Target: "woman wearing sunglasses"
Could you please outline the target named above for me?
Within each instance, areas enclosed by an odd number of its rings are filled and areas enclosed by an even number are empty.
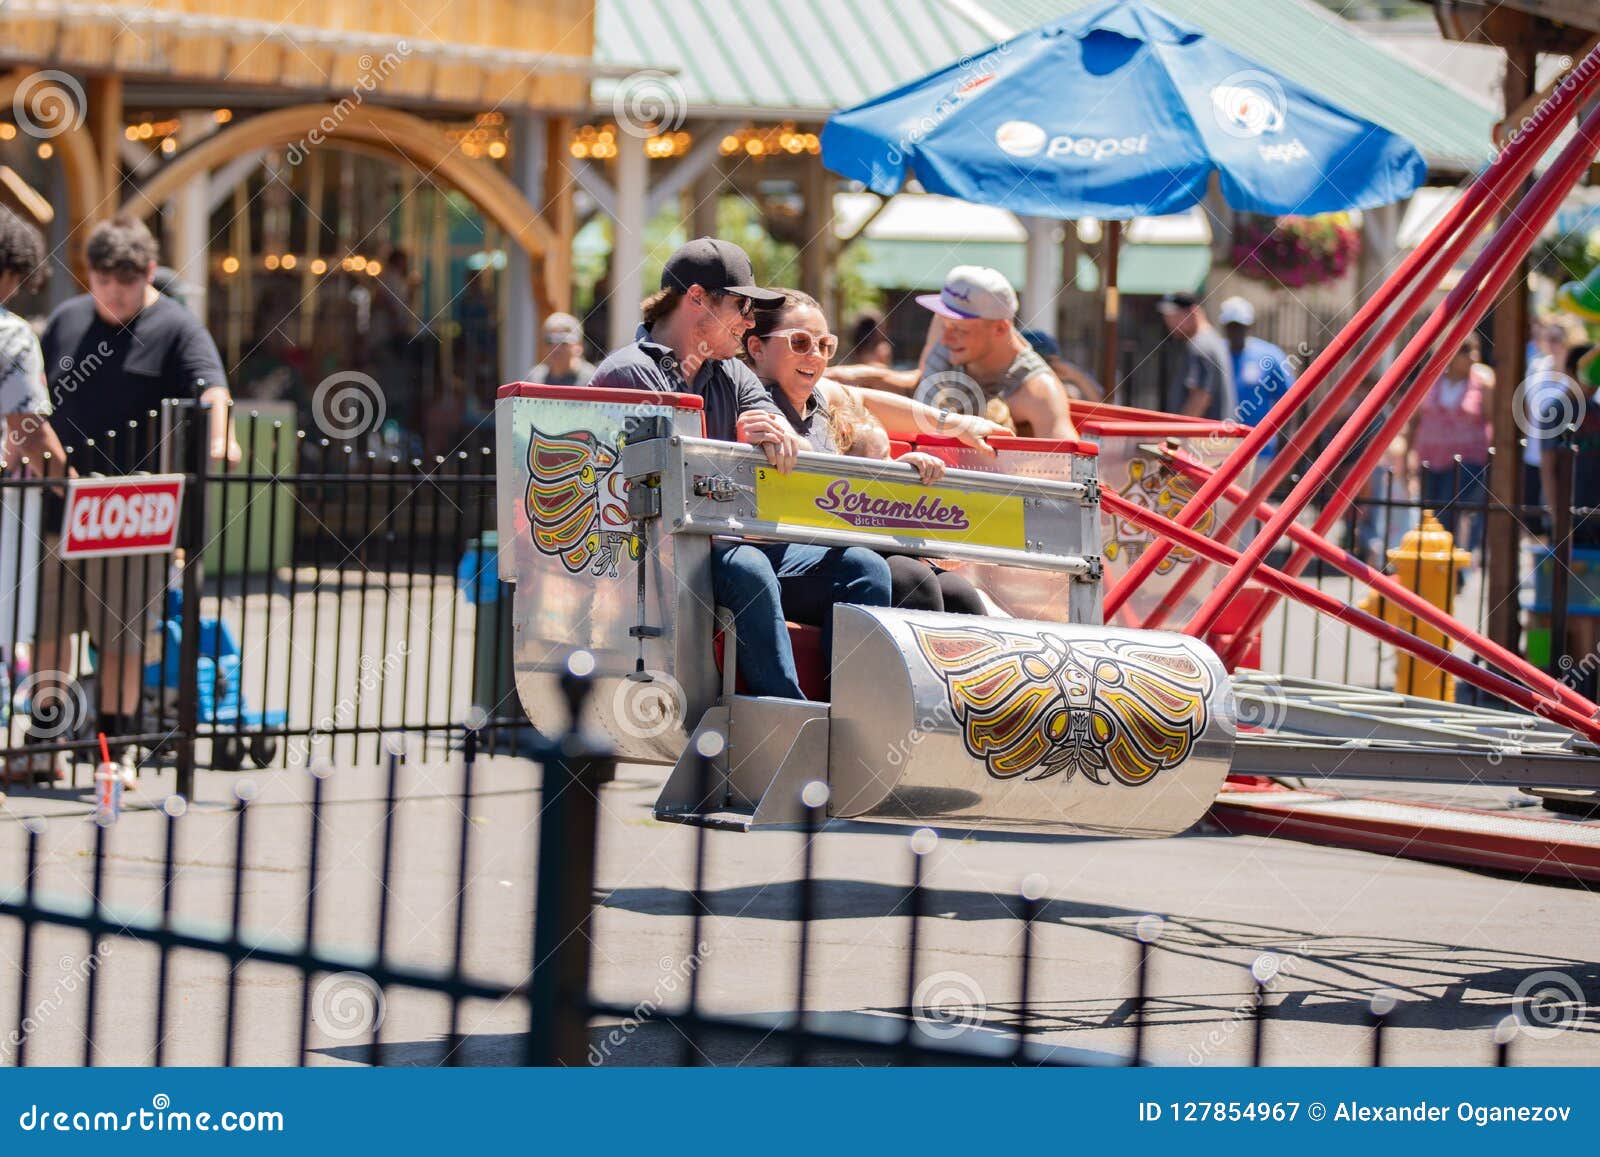
[[[948,434],[968,445],[993,454],[985,439],[1005,432],[1005,428],[980,416],[940,412],[901,395],[843,385],[825,378],[826,366],[839,347],[816,300],[798,290],[785,290],[782,304],[754,311],[754,326],[745,337],[746,359],[795,431],[809,441],[812,451],[886,459],[890,456],[887,435],[910,438],[921,432]],[[895,607],[974,614],[988,613],[976,589],[966,580],[923,558],[884,552],[890,567]],[[930,455],[913,451],[897,460],[915,467],[925,485],[935,482],[944,475],[944,462]]]

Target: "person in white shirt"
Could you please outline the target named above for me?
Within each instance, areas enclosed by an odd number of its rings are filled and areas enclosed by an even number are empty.
[[[38,230],[8,210],[0,207],[0,424],[0,470],[26,459],[35,470],[47,452],[60,464],[65,454],[47,418],[51,411],[39,339],[26,319],[10,310],[9,305],[22,289],[38,289],[47,275],[44,239]]]

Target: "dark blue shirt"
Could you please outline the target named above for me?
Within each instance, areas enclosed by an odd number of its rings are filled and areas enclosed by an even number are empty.
[[[760,410],[781,416],[781,412],[752,370],[738,359],[716,359],[703,362],[692,385],[685,381],[678,358],[670,348],[651,340],[647,329],[640,325],[635,343],[612,352],[601,362],[588,384],[593,387],[697,394],[703,398],[706,437],[717,440],[736,441],[737,415],[749,410]]]

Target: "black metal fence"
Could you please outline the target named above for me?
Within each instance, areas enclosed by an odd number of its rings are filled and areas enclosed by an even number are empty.
[[[659,1063],[703,1064],[759,1058],[764,1063],[1115,1065],[1182,1062],[1146,1048],[1160,998],[1155,960],[1163,921],[1151,915],[1132,924],[1128,957],[1104,965],[1133,979],[1117,1018],[1123,1042],[1114,1053],[1049,1046],[1039,1039],[1061,1026],[1034,1009],[1058,1004],[1066,994],[1039,991],[1034,930],[1054,903],[1034,889],[992,903],[1019,931],[1013,1012],[1000,1023],[968,1024],[966,1010],[923,991],[939,962],[923,942],[927,925],[947,898],[924,885],[924,843],[911,839],[911,876],[894,908],[907,930],[902,1002],[875,1015],[811,1012],[812,932],[824,913],[814,854],[826,797],[809,787],[798,880],[776,891],[800,929],[790,975],[793,1012],[757,1018],[708,1013],[701,996],[699,963],[709,951],[708,915],[715,910],[707,873],[713,839],[756,839],[696,828],[683,958],[687,984],[679,999],[600,1000],[593,984],[597,871],[601,787],[614,770],[607,748],[575,729],[531,752],[543,767],[532,873],[533,913],[517,964],[486,977],[468,966],[473,944],[491,930],[475,916],[492,881],[478,873],[474,814],[491,802],[482,781],[476,730],[468,730],[450,797],[458,806],[450,836],[414,848],[400,834],[421,771],[391,753],[383,783],[381,853],[366,903],[375,913],[371,942],[352,941],[350,912],[328,912],[326,866],[340,853],[325,832],[336,808],[326,771],[310,775],[304,815],[306,861],[293,866],[283,916],[267,935],[257,911],[264,873],[286,871],[267,862],[256,812],[273,804],[242,795],[230,810],[207,817],[168,802],[157,854],[123,846],[118,823],[94,825],[82,903],[50,895],[40,882],[56,849],[42,823],[29,823],[20,862],[6,863],[0,913],[15,994],[0,1060],[9,1064],[303,1064],[318,1060],[407,1065],[632,1063],[621,1045],[643,1028],[660,1029],[673,1045]],[[399,912],[420,898],[403,883],[420,853],[448,871],[454,889],[433,918],[443,951],[434,966],[419,965],[396,931]],[[1277,966],[1268,952],[1251,967],[1246,996],[1226,1019],[1252,1064],[1305,1054],[1273,1051]],[[1381,995],[1364,1006],[1372,1065],[1384,1062],[1386,1034],[1419,1008]],[[431,998],[432,1018],[422,1040],[413,1016],[404,1039],[384,1030],[383,1008],[403,994]],[[519,1024],[486,1052],[472,1010],[487,1004]],[[1504,1022],[1481,1038],[1483,1062],[1510,1063],[1513,1026]],[[589,682],[575,674],[564,681],[569,712],[580,719]],[[70,1002],[50,980],[56,958],[76,962]],[[206,900],[227,912],[218,929],[199,926],[188,912]],[[221,992],[220,1008],[188,1008],[206,978]],[[132,861],[150,864],[137,881],[127,878]],[[273,1001],[269,1016],[249,1001]]]
[[[1407,479],[1381,466],[1329,535],[1375,568],[1394,574],[1415,575],[1417,569],[1397,564],[1408,538],[1430,514],[1451,536],[1455,551],[1440,563],[1453,616],[1487,635],[1491,597],[1486,571],[1489,552],[1508,549],[1518,552],[1519,587],[1515,593],[1521,626],[1518,651],[1537,666],[1589,696],[1595,695],[1596,628],[1600,626],[1600,583],[1587,577],[1600,561],[1579,529],[1591,512],[1588,495],[1553,504],[1538,501],[1531,479],[1523,479],[1524,501],[1512,504],[1492,500],[1486,484],[1495,456],[1491,448],[1489,464],[1420,462],[1422,478]],[[1263,632],[1261,663],[1263,669],[1376,688],[1395,686],[1395,650],[1353,628],[1297,607],[1280,605]],[[1304,576],[1350,604],[1364,605],[1365,585],[1313,560]],[[1557,484],[1571,490],[1573,445],[1556,446]],[[1512,540],[1489,542],[1488,529],[1495,514],[1508,515],[1515,534]],[[1488,695],[1457,683],[1456,694],[1464,702]],[[1280,487],[1286,494],[1301,478],[1292,473]],[[1282,563],[1289,551],[1281,546],[1271,560]],[[1313,506],[1317,511],[1331,495],[1331,485]],[[1416,632],[1419,624],[1409,619],[1400,625]]]
[[[432,736],[441,751],[475,705],[488,713],[487,744],[526,742],[527,730],[509,680],[509,609],[495,575],[494,462],[487,446],[427,459],[399,457],[381,443],[318,436],[253,412],[236,419],[244,459],[231,465],[209,457],[201,435],[205,416],[195,408],[176,404],[148,416],[144,430],[107,433],[114,459],[134,469],[181,472],[187,481],[178,551],[153,568],[139,558],[114,560],[85,583],[65,581],[50,556],[60,523],[61,462],[0,479],[0,553],[12,597],[0,606],[0,755],[11,762],[13,783],[30,778],[50,784],[96,761],[99,730],[115,746],[137,742],[142,759],[176,763],[186,795],[194,767],[303,766],[316,759],[377,762],[386,731]],[[116,666],[136,668],[140,694],[130,710],[125,689],[107,711],[107,641],[121,627]],[[58,603],[52,586],[67,589],[68,621],[50,611]]]
[[[507,602],[493,573],[493,457],[483,448],[425,462],[308,434],[253,414],[239,419],[246,461],[219,473],[205,455],[194,410],[176,410],[152,445],[169,447],[188,481],[182,565],[159,594],[164,631],[137,654],[146,685],[129,737],[172,752],[180,777],[155,844],[126,824],[52,825],[30,820],[16,859],[0,868],[0,931],[13,939],[14,1026],[0,1044],[6,1063],[60,1062],[63,1036],[82,1063],[299,1063],[325,1058],[384,1063],[614,1063],[610,1035],[648,1024],[664,1030],[682,1064],[750,1054],[801,1064],[844,1058],[884,1063],[1148,1063],[1147,1034],[1160,989],[1153,965],[1161,921],[1135,921],[1126,957],[1106,965],[1132,978],[1116,1052],[1093,1054],[1041,1044],[1056,1026],[1037,1013],[1035,927],[1052,902],[1032,889],[996,904],[1020,935],[1011,1016],[975,1025],[921,991],[938,963],[924,934],[935,911],[915,840],[909,880],[892,911],[906,920],[906,963],[899,1002],[872,1015],[813,1012],[814,928],[826,914],[814,853],[825,799],[810,796],[797,880],[779,890],[798,927],[787,1012],[742,1019],[707,1011],[697,963],[715,904],[708,871],[714,833],[694,831],[683,999],[630,1002],[598,994],[593,968],[601,784],[613,778],[612,755],[578,728],[553,740],[533,735],[516,715],[509,675]],[[50,684],[20,665],[21,599],[9,606],[8,691],[65,686],[68,721],[57,735],[21,751],[91,751],[93,650],[84,645]],[[234,765],[241,753],[277,767],[307,767],[306,775],[274,778],[275,799],[243,793],[229,810],[184,802],[195,763]],[[531,792],[534,855],[496,880],[484,876],[478,824]],[[371,817],[370,891],[360,897],[324,893],[330,864],[349,849],[331,833],[357,804]],[[1253,970],[1236,1023],[1247,1028],[1251,1061],[1271,1060],[1275,1002],[1271,967]],[[407,1040],[385,1034],[382,1014],[340,1019],[351,997],[367,1009],[402,999],[432,1000],[431,1013],[408,1019]],[[79,1003],[60,1013],[46,963],[62,955],[63,937],[79,938]],[[480,753],[511,741],[543,768],[536,793],[520,760],[511,784],[489,782]],[[331,767],[385,761],[377,799],[339,797]],[[265,838],[257,813],[290,802],[305,831],[294,850],[282,849],[282,823]],[[525,892],[524,921],[483,921],[486,888]],[[1372,1063],[1383,1062],[1385,1034],[1408,1010],[1381,999],[1370,1007]],[[486,1054],[472,1022],[485,1007],[499,1010],[502,1046]],[[1357,514],[1392,520],[1424,499],[1365,498]],[[3,482],[9,510],[56,484],[49,478]],[[215,1015],[185,1015],[208,976],[223,995]],[[500,967],[473,948],[487,937],[522,946]],[[576,674],[566,681],[570,718],[580,718],[587,682]],[[1485,1036],[1484,1060],[1508,1063],[1510,1035]],[[240,984],[250,969],[279,975],[269,994]],[[451,886],[429,895],[416,878],[425,863]],[[7,522],[7,548],[23,553],[27,521]],[[464,726],[474,703],[488,710],[481,726]],[[404,759],[382,741],[406,736]],[[1345,676],[1360,683],[1345,643]],[[176,651],[179,679],[164,676]]]
[[[112,560],[105,583],[69,586],[68,613],[52,613],[50,547],[57,528],[60,463],[48,465],[51,477],[0,476],[0,750],[13,782],[78,783],[97,759],[99,730],[115,745],[137,743],[141,761],[175,764],[186,795],[196,768],[376,763],[384,733],[421,735],[443,752],[475,706],[488,716],[484,744],[495,751],[525,748],[533,739],[510,679],[510,604],[495,572],[495,463],[489,439],[429,460],[402,457],[376,437],[340,439],[299,429],[288,419],[247,412],[236,419],[244,460],[228,465],[207,457],[201,411],[178,404],[148,417],[145,430],[108,433],[103,445],[132,468],[177,470],[188,480],[178,562],[151,569],[135,560]],[[1508,509],[1524,543],[1525,653],[1539,665],[1582,686],[1593,684],[1595,612],[1587,552],[1573,545],[1571,528],[1587,511],[1528,504]],[[1482,629],[1489,613],[1480,529],[1492,509],[1475,467],[1458,461],[1430,471],[1430,493],[1412,493],[1396,478],[1363,492],[1334,534],[1376,566],[1432,510],[1470,551],[1473,561],[1450,574],[1456,616]],[[1280,606],[1265,627],[1260,664],[1267,669],[1369,686],[1393,686],[1393,649],[1295,606]],[[108,713],[102,627],[144,621],[122,663],[136,669],[140,693],[133,709]],[[1359,584],[1313,565],[1310,578],[1351,602],[1365,594]]]

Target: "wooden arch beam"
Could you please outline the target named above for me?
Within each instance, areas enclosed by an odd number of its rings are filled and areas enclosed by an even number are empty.
[[[51,123],[45,131],[33,132],[19,124],[19,131],[49,143],[59,158],[66,180],[69,266],[81,282],[83,278],[83,255],[77,242],[80,235],[90,224],[110,214],[111,200],[105,191],[95,139],[87,126],[87,108],[82,88],[75,90],[49,78],[28,93],[29,105],[45,113],[56,106],[52,103],[59,99],[65,101],[59,108],[71,110],[65,124]],[[0,107],[12,105],[22,84],[41,70],[18,68],[0,77]],[[46,94],[46,88],[56,90],[56,94]]]
[[[465,157],[441,129],[422,118],[393,109],[364,106],[341,107],[316,104],[271,111],[238,122],[186,150],[130,194],[120,211],[146,218],[190,182],[238,156],[264,148],[287,147],[300,152],[322,144],[364,146],[405,162],[463,193],[538,264],[545,301],[563,304],[568,294],[561,251],[565,243],[504,173],[487,163]]]

